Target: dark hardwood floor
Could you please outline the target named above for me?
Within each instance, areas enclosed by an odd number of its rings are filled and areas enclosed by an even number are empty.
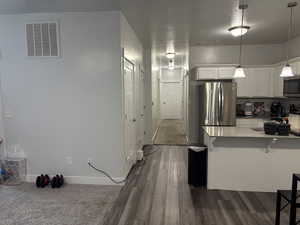
[[[275,214],[275,193],[260,193],[228,191],[219,190],[209,191],[200,188],[191,188],[187,183],[187,154],[186,147],[178,146],[153,146],[157,151],[147,156],[146,162],[143,165],[137,166],[133,169],[126,184],[122,189],[119,196],[112,209],[105,217],[104,225],[211,225],[273,225]],[[282,215],[282,225],[288,225],[288,219],[287,215]]]

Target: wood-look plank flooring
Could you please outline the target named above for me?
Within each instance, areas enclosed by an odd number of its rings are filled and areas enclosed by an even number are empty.
[[[145,153],[149,154],[144,164],[134,167],[125,186],[122,189],[119,196],[112,209],[105,217],[104,224],[107,225],[273,225],[275,214],[275,193],[263,193],[228,191],[220,190],[208,191],[202,188],[192,188],[187,183],[187,154],[186,147],[180,146],[154,146]],[[288,218],[287,214],[283,214],[282,219],[282,225],[288,225]]]
[[[159,126],[154,142],[154,144],[176,145],[185,145],[186,143],[186,136],[184,130],[184,124],[182,120],[170,119],[165,119],[167,120],[162,120]]]

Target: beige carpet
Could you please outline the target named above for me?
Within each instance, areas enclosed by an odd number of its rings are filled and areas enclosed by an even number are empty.
[[[163,120],[160,124],[159,128],[154,141],[154,144],[158,144],[175,145],[185,145],[186,143],[186,136],[184,132],[184,124],[182,120]]]
[[[38,189],[32,184],[25,183],[19,186],[11,187],[0,185],[0,225],[102,225],[104,216],[110,209],[118,195],[121,188],[120,186],[106,186],[84,185],[67,185],[60,189],[54,189],[48,188],[42,189]]]

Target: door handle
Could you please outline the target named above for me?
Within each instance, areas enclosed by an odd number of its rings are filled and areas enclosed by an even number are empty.
[[[134,122],[136,122],[136,119],[131,120]]]

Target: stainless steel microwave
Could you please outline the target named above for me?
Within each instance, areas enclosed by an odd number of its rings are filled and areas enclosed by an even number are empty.
[[[284,79],[284,83],[283,92],[285,97],[300,97],[300,76],[294,76],[296,77],[286,78]]]

